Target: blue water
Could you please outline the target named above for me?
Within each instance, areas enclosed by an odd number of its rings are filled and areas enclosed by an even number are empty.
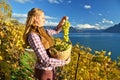
[[[97,50],[98,51],[104,50],[108,52],[110,52],[108,51],[112,52],[112,56],[111,54],[112,59],[117,59],[118,56],[120,56],[120,34],[116,33],[70,33],[69,36],[72,43],[74,45],[78,43],[81,45],[83,45],[83,46],[92,48],[93,51]],[[58,34],[54,36],[57,37],[58,37],[62,38],[63,34],[61,33]]]

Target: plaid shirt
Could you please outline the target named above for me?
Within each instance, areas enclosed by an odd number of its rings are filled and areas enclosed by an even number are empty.
[[[62,66],[66,64],[66,61],[64,60],[59,60],[54,58],[50,58],[47,54],[47,53],[40,39],[39,35],[38,35],[34,33],[30,33],[28,36],[28,41],[30,45],[33,49],[36,54],[37,58],[42,61],[40,62],[42,63],[36,63],[36,66],[34,67],[41,69],[47,70],[51,70],[55,67]],[[59,33],[55,30],[50,29],[48,30],[47,31],[49,35],[51,35]]]

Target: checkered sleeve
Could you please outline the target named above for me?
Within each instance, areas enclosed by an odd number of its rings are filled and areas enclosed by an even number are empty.
[[[47,53],[42,43],[41,42],[40,37],[36,34],[35,33],[31,33],[30,35],[29,33],[28,40],[28,41],[30,45],[33,49],[36,54],[37,58],[41,60],[43,65],[47,67],[51,67],[49,66],[53,67],[62,66],[66,64],[66,61],[64,60],[59,60],[54,58],[50,58],[47,54]]]
[[[51,35],[57,34],[61,31],[58,31],[55,29],[47,29],[48,34]]]

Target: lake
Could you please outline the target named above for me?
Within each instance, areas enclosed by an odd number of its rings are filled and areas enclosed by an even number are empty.
[[[108,51],[112,52],[112,56],[111,54],[112,59],[117,59],[118,56],[120,56],[120,34],[118,33],[70,33],[69,36],[72,43],[74,46],[77,42],[78,43],[83,46],[92,48],[93,52],[95,50],[99,51],[104,50],[108,52],[110,52]],[[55,35],[55,37],[60,37],[60,39],[63,35],[63,33],[58,33],[60,34]]]

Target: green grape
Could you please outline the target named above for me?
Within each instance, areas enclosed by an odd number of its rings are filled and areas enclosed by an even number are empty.
[[[70,48],[71,45],[67,44],[65,48],[66,50]]]
[[[70,44],[67,42],[61,39],[61,41],[54,40],[56,41],[54,47],[57,51],[64,51],[70,48],[71,44]]]
[[[67,19],[62,27],[64,35],[63,33],[63,36],[64,39],[67,43],[69,40],[69,33],[70,23]]]

